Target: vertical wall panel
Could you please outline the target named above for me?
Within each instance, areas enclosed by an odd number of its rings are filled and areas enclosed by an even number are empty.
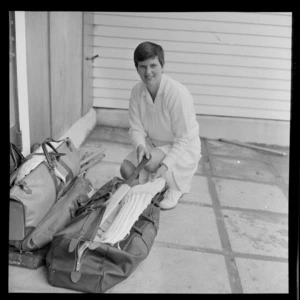
[[[136,46],[140,43],[147,40],[161,44],[165,50],[165,72],[187,86],[192,93],[194,97],[197,114],[283,120],[290,120],[291,51],[291,13],[278,14],[264,13],[212,12],[174,13],[95,12],[94,21],[94,55],[99,53],[100,58],[95,61],[93,72],[94,76],[93,85],[93,102],[95,107],[106,107],[127,109],[131,86],[140,80],[133,65],[133,53]]]
[[[82,12],[50,12],[50,62],[51,84],[51,100],[52,114],[51,118],[52,128],[52,134],[53,138],[57,138],[64,134],[77,119],[81,117],[82,109],[82,31],[83,22],[82,17]]]

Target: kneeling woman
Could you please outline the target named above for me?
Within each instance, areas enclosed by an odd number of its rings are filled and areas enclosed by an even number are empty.
[[[142,81],[133,87],[129,106],[129,119],[130,127],[129,132],[134,149],[124,160],[121,166],[120,172],[123,178],[127,179],[144,156],[148,158],[151,153],[151,160],[140,174],[140,182],[148,179],[147,174],[154,173],[152,180],[159,177],[165,178],[167,185],[167,190],[164,195],[164,199],[160,203],[161,209],[169,209],[175,207],[183,194],[190,191],[192,178],[197,170],[199,161],[201,157],[201,145],[199,135],[199,129],[192,96],[186,87],[163,73],[164,63],[164,51],[161,46],[150,42],[143,42],[135,49],[134,56],[135,67]]]

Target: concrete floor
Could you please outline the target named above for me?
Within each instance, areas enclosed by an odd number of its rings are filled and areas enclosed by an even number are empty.
[[[109,293],[288,293],[288,210],[289,156],[279,156],[214,140],[202,139],[202,156],[197,173],[194,177],[191,192],[183,196],[175,209],[167,211],[161,211],[159,232],[149,255],[128,278],[106,292]],[[116,175],[120,177],[119,168],[123,159],[131,149],[126,129],[108,128],[97,126],[80,148],[82,155],[94,152],[104,145],[106,155],[100,163],[89,169],[86,175],[92,182],[97,189]],[[54,293],[75,293],[75,291],[53,287],[47,282],[46,266],[33,270],[9,265],[9,292]],[[289,153],[289,148],[275,148]]]

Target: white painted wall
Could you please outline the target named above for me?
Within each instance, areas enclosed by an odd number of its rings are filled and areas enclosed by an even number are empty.
[[[134,50],[139,43],[148,40],[161,44],[165,50],[165,72],[187,86],[194,97],[197,114],[201,115],[290,121],[291,53],[291,13],[261,13],[215,12],[171,13],[95,12],[94,19],[94,55],[98,53],[100,57],[94,61],[93,76],[93,103],[95,107],[128,109],[130,90],[139,79],[134,66],[133,57]]]

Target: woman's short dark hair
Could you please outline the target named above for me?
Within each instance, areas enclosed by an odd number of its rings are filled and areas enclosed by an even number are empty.
[[[164,66],[164,52],[163,48],[159,45],[151,42],[146,41],[138,45],[134,52],[134,61],[136,69],[138,67],[138,63],[147,59],[157,57],[162,67]]]

